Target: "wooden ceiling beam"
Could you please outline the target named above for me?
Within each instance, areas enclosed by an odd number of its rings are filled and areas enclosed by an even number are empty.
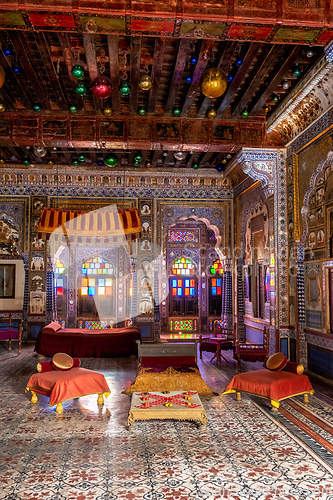
[[[246,53],[242,63],[239,68],[234,78],[229,86],[217,111],[217,117],[220,118],[226,110],[234,97],[236,91],[243,79],[253,61],[253,57],[255,57],[260,47],[260,43],[256,42],[252,42],[250,46]]]
[[[73,57],[68,36],[67,33],[62,33],[58,32],[57,34],[59,41],[61,49],[62,54],[65,62],[69,78],[73,85],[76,85],[77,81],[72,74],[72,68],[74,65]],[[79,110],[84,110],[85,106],[83,98],[74,91],[77,105]]]
[[[276,45],[268,45],[263,47],[263,52],[257,65],[253,69],[251,77],[251,81],[249,82],[241,96],[238,99],[233,109],[232,114],[234,117],[238,116],[245,107],[248,102],[257,89],[261,81],[264,77],[276,57]]]
[[[131,57],[130,62],[131,66],[130,81],[131,85],[130,104],[130,113],[136,115],[138,111],[138,96],[140,71],[141,51],[141,37],[136,36],[131,38]]]
[[[86,55],[86,59],[90,78],[91,82],[99,75],[96,56],[96,49],[95,44],[94,35],[83,33],[82,38],[83,36],[83,43]],[[93,95],[94,105],[96,111],[100,113],[102,109],[101,99],[100,99]]]
[[[214,40],[207,39],[202,42],[202,44],[198,59],[187,94],[185,100],[182,110],[182,116],[186,116],[189,112],[192,105],[195,99],[200,92],[200,81],[201,77],[207,66],[210,56],[212,48],[215,42]]]
[[[186,61],[192,40],[188,38],[180,39],[179,46],[175,66],[168,96],[167,101],[165,107],[165,113],[172,113],[173,109],[175,106],[175,100],[182,77],[185,67]]]
[[[152,77],[152,87],[149,92],[148,113],[154,113],[155,111],[158,94],[158,90],[162,73],[163,61],[166,39],[164,38],[156,38],[155,41],[154,54],[152,70],[151,79]]]
[[[120,115],[121,109],[121,105],[119,88],[120,84],[119,61],[119,47],[118,43],[119,37],[112,35],[107,36],[108,43],[108,47],[110,70],[110,78],[112,85],[113,89],[112,94],[112,108],[115,113]]]
[[[43,64],[48,76],[50,82],[53,88],[57,93],[59,97],[57,103],[61,110],[68,110],[69,106],[59,78],[52,61],[50,48],[46,37],[46,33],[41,32],[36,34],[36,39]]]
[[[42,107],[46,110],[51,110],[52,108],[51,103],[46,94],[38,74],[36,74],[35,70],[32,64],[30,54],[29,54],[27,41],[23,34],[15,31],[11,33],[11,39],[18,58],[36,93],[38,99]]]
[[[256,113],[261,110],[264,105],[273,92],[281,82],[283,79],[285,74],[291,69],[297,58],[300,48],[299,46],[288,46],[286,52],[283,56],[284,62],[278,62],[278,71],[277,71],[264,91],[260,93],[260,97],[259,98],[250,111],[250,115],[254,115]]]

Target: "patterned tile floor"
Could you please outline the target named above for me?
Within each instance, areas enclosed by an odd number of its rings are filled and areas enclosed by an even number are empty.
[[[103,372],[112,392],[103,408],[98,410],[95,395],[64,403],[64,413],[60,415],[48,407],[48,399],[40,395],[38,404],[33,405],[24,390],[30,375],[36,371],[36,358],[31,345],[25,346],[19,358],[15,349],[10,353],[0,345],[0,374],[3,382],[0,412],[0,500],[140,500],[218,500],[226,498],[232,500],[333,500],[333,465],[329,451],[332,445],[333,427],[333,408],[329,397],[312,397],[305,409],[301,398],[293,398],[291,407],[287,401],[276,415],[270,412],[268,402],[258,398],[243,397],[242,403],[237,403],[232,394],[202,399],[208,418],[208,426],[198,427],[192,422],[162,421],[135,422],[130,431],[127,427],[127,417],[131,399],[120,392],[135,379],[136,358],[120,359],[84,359],[81,366]],[[221,394],[230,379],[237,371],[233,360],[218,366],[209,363],[209,354],[199,364],[203,377],[213,390]]]

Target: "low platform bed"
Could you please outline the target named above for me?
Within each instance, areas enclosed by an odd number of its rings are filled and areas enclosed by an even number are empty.
[[[137,355],[137,345],[136,341],[141,341],[140,329],[133,327],[95,330],[74,328],[63,328],[57,323],[53,322],[45,326],[38,335],[35,346],[35,350],[38,354],[50,357],[59,352],[66,353],[73,357],[127,357],[131,355]]]
[[[213,391],[209,388],[201,376],[199,368],[197,364],[197,346],[196,342],[180,343],[160,343],[139,344],[138,348],[139,366],[138,364],[136,380],[123,392],[128,395],[134,392],[169,391],[176,391],[187,390],[195,391],[202,395],[212,395]]]

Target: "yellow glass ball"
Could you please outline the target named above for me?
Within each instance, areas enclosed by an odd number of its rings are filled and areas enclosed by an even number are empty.
[[[0,66],[0,88],[4,85],[5,81],[5,74],[4,70],[2,66]]]
[[[216,117],[217,113],[215,109],[213,108],[209,108],[211,109],[208,109],[207,113],[207,117],[210,119],[212,119]]]
[[[227,78],[225,74],[221,69],[217,68],[207,68],[204,72],[201,78],[200,85],[201,91],[206,97],[213,98],[217,98],[221,96],[225,91],[227,87]]]
[[[6,161],[2,158],[0,158],[0,164],[4,164],[5,162]]]
[[[103,111],[104,115],[107,116],[107,117],[112,115],[112,108],[105,108]]]
[[[147,91],[152,87],[152,80],[150,76],[151,75],[146,74],[142,76],[139,81],[139,86],[142,90]]]
[[[151,168],[152,166],[153,165],[149,162],[146,163],[146,168]]]
[[[0,103],[0,112],[5,112],[6,108],[4,104]]]

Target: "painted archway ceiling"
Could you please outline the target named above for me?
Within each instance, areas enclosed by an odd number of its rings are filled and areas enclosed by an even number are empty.
[[[99,169],[98,163],[112,150],[117,156],[119,165],[135,165],[134,157],[140,152],[141,160],[136,166],[190,168],[196,163],[202,168],[211,168],[221,164],[224,170],[242,147],[281,146],[280,136],[266,135],[266,121],[277,109],[296,85],[313,67],[323,54],[324,47],[333,36],[331,3],[323,0],[242,0],[154,2],[154,12],[149,1],[118,2],[57,0],[41,6],[26,2],[20,10],[10,2],[3,3],[0,12],[0,65],[5,69],[5,83],[0,90],[0,102],[7,108],[0,116],[0,155],[6,164],[18,164],[27,156],[35,165],[57,164],[68,165],[81,153],[87,168]],[[208,99],[200,92],[200,79],[205,68],[219,66],[230,79],[225,93],[217,99]],[[91,82],[102,73],[112,82],[112,95],[103,101],[92,94]],[[78,95],[75,89],[78,82],[71,73],[74,64],[80,64],[84,70],[84,77],[81,81],[88,88],[85,96]],[[149,91],[140,90],[139,79],[145,72],[151,76],[153,84]],[[123,80],[131,84],[130,96],[122,96],[119,87]],[[36,144],[47,148],[45,156],[36,157],[32,149]],[[209,119],[206,114],[212,106],[216,111],[216,118]],[[233,182],[238,183],[244,178],[235,170]],[[104,116],[105,107],[112,110],[112,116]],[[183,158],[177,159],[173,154],[183,150]],[[180,108],[180,116],[174,116],[174,108]],[[145,109],[145,116],[138,115],[139,108]],[[73,115],[69,109],[74,106],[78,109]],[[40,105],[40,111],[33,111],[36,105]],[[309,47],[314,54],[309,57]]]

